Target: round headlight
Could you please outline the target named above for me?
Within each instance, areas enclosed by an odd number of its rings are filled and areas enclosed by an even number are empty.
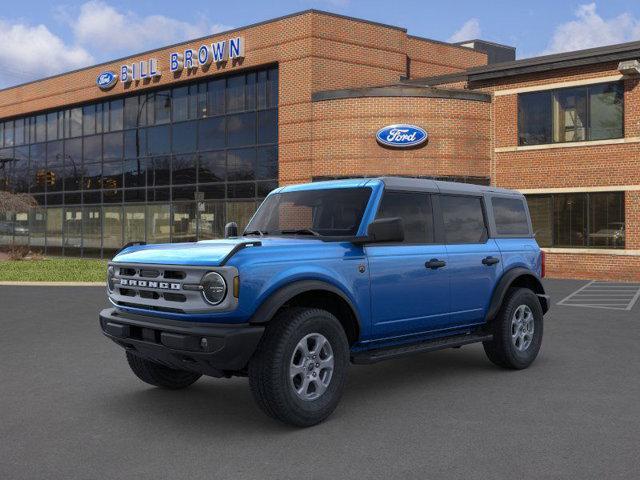
[[[107,287],[109,292],[112,293],[114,290],[114,283],[115,269],[112,265],[108,267],[107,276]]]
[[[215,272],[208,272],[203,278],[201,283],[203,288],[202,293],[205,300],[212,305],[219,305],[224,299],[227,292],[227,286],[223,277],[219,274]]]

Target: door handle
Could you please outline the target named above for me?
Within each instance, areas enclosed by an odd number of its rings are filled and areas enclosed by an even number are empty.
[[[433,258],[426,262],[425,261],[425,266],[426,268],[435,269],[441,268],[445,266],[447,262]]]
[[[483,258],[482,262],[484,265],[489,266],[497,264],[500,260],[497,258],[490,256]]]

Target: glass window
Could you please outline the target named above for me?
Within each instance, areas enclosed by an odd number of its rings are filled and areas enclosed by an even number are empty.
[[[47,163],[45,177],[46,188],[48,192],[62,191],[64,186],[65,176],[63,149],[62,141],[55,141],[46,143],[46,149]],[[33,154],[32,162],[35,162],[35,149],[32,148],[32,156]]]
[[[226,217],[230,223],[232,221],[237,223],[239,232],[244,231],[255,212],[256,206],[254,201],[228,201],[226,204]]]
[[[255,113],[251,112],[250,113],[246,113],[227,116],[227,145],[230,147],[238,147],[256,144],[256,117]]]
[[[258,144],[277,143],[277,110],[273,109],[269,110],[258,112],[258,137],[257,142]]]
[[[95,115],[96,125],[96,133],[103,133],[104,131],[108,131],[109,120],[108,113],[108,109],[109,105],[105,102],[106,103],[100,103],[95,105],[96,111]]]
[[[85,163],[98,162],[102,160],[102,135],[96,135],[84,137],[83,142],[83,152],[82,156]]]
[[[243,111],[245,108],[245,75],[236,75],[227,78],[226,99],[226,112],[234,112]]]
[[[246,74],[245,102],[245,108],[248,110],[256,110],[256,72],[250,72]]]
[[[226,143],[225,140],[225,117],[213,117],[211,118],[203,119],[198,122],[198,149],[202,151],[224,148]]]
[[[553,245],[553,196],[528,196],[527,201],[530,213],[534,236],[538,244],[542,247],[549,247]]]
[[[331,189],[315,189],[299,191],[283,192],[267,197],[256,213],[246,230],[253,231],[258,230],[272,234],[287,234],[291,230],[306,230],[310,229],[321,235],[330,236],[348,236],[355,235],[360,225],[363,213],[368,203],[371,193],[371,188],[333,188]],[[236,220],[227,214],[229,221]]]
[[[49,141],[56,140],[62,136],[58,136],[58,112],[47,113],[47,140]]]
[[[14,145],[22,145],[27,142],[25,142],[25,119],[21,118],[23,119],[18,119],[14,121]]]
[[[147,129],[136,129],[124,132],[124,154],[125,158],[139,157],[147,155],[147,146],[146,139]]]
[[[82,136],[82,108],[74,108],[69,111],[69,135],[67,136],[73,137]],[[38,136],[37,132],[35,136]]]
[[[170,132],[170,128],[167,124],[166,126],[160,126],[148,128],[147,133],[148,151],[149,155],[157,155],[170,153],[170,143],[171,139]]]
[[[105,161],[103,165],[103,169],[102,173],[101,184],[103,189],[113,189],[122,188],[123,167],[121,159],[120,161]]]
[[[207,116],[207,85],[204,83],[198,83],[197,86],[197,97],[196,110],[195,114],[192,118],[202,118]]]
[[[44,248],[45,246],[46,218],[46,209],[37,207],[30,210],[29,215],[29,244],[32,246]]]
[[[114,100],[109,103],[109,131],[118,131],[123,129],[123,100],[119,99],[120,100]]]
[[[83,122],[83,135],[94,135],[96,132],[96,118],[95,105],[89,105],[84,107],[83,108],[83,116],[82,114]]]
[[[103,137],[103,156],[104,160],[119,159],[123,158],[123,135],[122,132],[106,134]]]
[[[225,111],[225,79],[219,79],[208,82],[207,88],[208,90],[207,115],[211,116],[223,114]]]
[[[586,245],[587,209],[586,194],[579,193],[575,194],[558,195],[554,200],[554,245],[561,247],[574,247]]]
[[[278,107],[278,96],[279,80],[278,82],[279,73],[278,68],[271,68],[268,73],[268,89],[267,93],[268,99],[268,107]]]
[[[196,184],[196,179],[197,163],[195,155],[191,154],[192,155],[178,155],[173,157],[172,164],[172,182],[174,185],[181,184]]]
[[[13,184],[14,188],[17,193],[27,193],[29,188],[29,145],[19,147],[15,147],[14,154],[15,163],[13,169]]]
[[[63,242],[62,238],[63,226],[63,209],[59,207],[55,208],[48,208],[46,218],[46,234],[47,254],[54,254],[61,253]]]
[[[138,203],[146,201],[146,190],[142,188],[136,189],[128,189],[124,190],[124,203]]]
[[[135,95],[124,98],[123,128],[127,129],[134,128],[138,127],[138,119],[139,111],[138,96]]]
[[[624,194],[619,192],[611,193],[594,193],[588,195],[589,205],[589,224],[588,243],[590,247],[617,248],[624,248],[625,244],[625,229]]]
[[[204,203],[204,211],[200,212],[199,219],[198,236],[199,240],[213,239],[223,237],[224,231],[224,221],[225,203],[221,201],[208,201]]]
[[[590,87],[590,139],[594,140],[623,137],[623,85],[620,83],[613,83]]]
[[[399,192],[385,191],[382,201],[377,213],[377,218],[391,218],[398,217],[402,219],[404,230],[404,242],[413,244],[428,243],[433,243],[434,239],[433,216],[430,195],[422,193]]]
[[[83,207],[82,218],[83,242],[83,254],[86,255],[97,256],[100,254],[102,239],[102,215],[101,206]]]
[[[64,213],[64,218],[63,235],[65,252],[74,253],[78,254],[80,249],[82,248],[82,209],[79,207],[66,207]]]
[[[30,167],[29,165],[30,189],[31,193],[45,192],[46,187],[46,176],[47,168],[46,164],[47,158],[47,148],[46,144],[35,144],[30,146]],[[56,158],[59,157],[62,161],[61,152],[57,147],[56,141],[52,145],[50,157],[53,165]]]
[[[9,147],[14,145],[14,121],[4,122],[4,145],[5,147]]]
[[[226,194],[225,184],[219,184],[198,185],[198,192],[202,193],[205,199],[224,199]]]
[[[146,225],[147,243],[165,243],[170,241],[170,204],[155,204],[146,206]]]
[[[203,153],[198,156],[198,179],[199,183],[207,183],[224,181],[226,178],[226,155],[224,151],[220,151],[218,152],[211,152]]]
[[[487,236],[487,232],[485,224],[481,199],[479,197],[463,196],[441,195],[440,200],[444,224],[446,241],[450,244],[479,243],[486,243]]]
[[[256,197],[255,183],[251,182],[245,182],[241,183],[233,183],[227,185],[227,198],[240,198],[244,199]]]
[[[92,190],[101,189],[102,163],[84,163],[83,166],[84,175],[83,176],[83,190]]]
[[[257,150],[257,155],[256,178],[259,180],[274,179],[278,179],[278,169],[277,146],[272,146],[268,147],[259,147]]]
[[[122,217],[123,215],[121,206],[109,206],[103,208],[103,246],[105,250],[114,251],[120,249],[123,245],[122,237],[123,223]]]
[[[124,244],[135,241],[139,241],[141,242],[145,241],[145,213],[146,209],[144,205],[126,205],[124,208]]]
[[[532,145],[549,143],[574,142],[615,138],[623,138],[623,105],[624,99],[622,82],[617,82],[574,88],[568,88],[538,92],[525,93],[518,96],[518,131],[519,145]]]
[[[174,242],[192,242],[196,240],[197,224],[196,204],[193,201],[188,203],[177,203],[173,205],[172,240]]]
[[[553,142],[566,142],[585,141],[587,138],[587,127],[588,123],[587,110],[587,88],[574,88],[570,89],[563,89],[554,93],[552,106],[553,112]]]
[[[151,178],[148,178],[149,184],[152,184],[155,186],[159,186],[170,185],[171,163],[171,157],[166,156],[153,157],[153,182],[151,183]]]
[[[197,132],[197,121],[191,121],[189,122],[185,122],[174,124],[172,127],[172,149],[174,153],[184,153],[193,152],[196,150]]]
[[[65,140],[64,145],[64,169],[65,167],[64,184],[66,190],[79,190],[81,186],[82,166],[82,138],[70,140]]]
[[[1,149],[4,145],[4,123],[0,123],[0,147]]]
[[[171,100],[170,93],[167,89],[167,91],[156,92],[154,95],[154,124],[160,124],[169,123],[171,116]]]
[[[152,164],[150,159],[128,159],[130,160],[125,160],[123,169],[124,175],[124,187],[146,187],[146,180],[147,170]],[[151,167],[151,177],[153,177],[153,171]]]
[[[185,87],[174,88],[172,92],[172,102],[173,110],[172,108],[173,120],[174,122],[187,120],[189,117],[188,105],[189,106],[188,102],[189,86],[183,86]]]
[[[42,142],[46,141],[46,130],[47,124],[46,119],[46,115],[37,115],[36,118],[36,142]],[[17,129],[16,132],[17,134]]]
[[[493,210],[497,233],[500,235],[529,235],[529,227],[527,217],[526,208],[523,199],[493,197],[491,201]]]
[[[255,148],[246,148],[248,149],[229,150],[227,156],[227,177],[229,181],[239,181],[254,180],[256,171],[256,152]]]

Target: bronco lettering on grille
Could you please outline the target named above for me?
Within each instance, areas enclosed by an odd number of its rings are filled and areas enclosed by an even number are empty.
[[[173,283],[152,281],[129,279],[121,278],[119,282],[122,286],[153,288],[171,290],[181,290],[181,284],[177,283]]]

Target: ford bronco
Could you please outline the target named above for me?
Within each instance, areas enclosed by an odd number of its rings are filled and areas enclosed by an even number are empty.
[[[226,226],[224,239],[192,243],[125,246],[108,265],[107,286],[111,307],[98,315],[104,334],[125,349],[129,366],[142,381],[155,386],[175,389],[187,387],[204,375],[216,377],[248,376],[251,391],[261,409],[269,416],[300,427],[319,423],[334,411],[344,390],[349,363],[368,364],[402,356],[481,342],[490,361],[503,368],[524,369],[534,361],[541,347],[544,314],[550,306],[540,279],[544,276],[544,256],[535,241],[525,198],[517,192],[489,187],[429,180],[392,178],[329,181],[278,188],[268,195],[240,236],[234,223]]]

